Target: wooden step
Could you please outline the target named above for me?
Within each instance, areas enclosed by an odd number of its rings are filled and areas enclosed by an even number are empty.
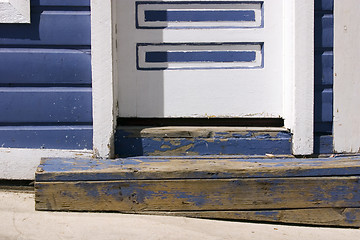
[[[36,209],[55,211],[104,211],[128,213],[154,214],[223,219],[334,226],[360,227],[360,157],[356,156],[306,159],[301,159],[277,156],[276,158],[235,156],[196,156],[194,157],[140,157],[117,159],[63,159],[57,158],[43,159],[36,173]]]
[[[115,136],[115,152],[117,156],[122,157],[145,156],[177,156],[206,155],[240,155],[291,154],[291,142],[292,136],[288,129],[281,127],[242,127],[188,126],[144,127],[146,126],[118,126]]]

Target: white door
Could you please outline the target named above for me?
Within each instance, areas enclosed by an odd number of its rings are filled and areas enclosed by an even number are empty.
[[[152,1],[120,0],[117,7],[117,45],[119,82],[118,91],[119,117],[256,117],[279,118],[283,117],[284,50],[283,0],[271,0],[255,1],[251,0],[233,1]]]

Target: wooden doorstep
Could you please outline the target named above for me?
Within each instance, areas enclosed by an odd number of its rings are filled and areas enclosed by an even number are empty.
[[[185,126],[152,127],[138,126],[121,126],[117,128],[115,136],[115,151],[117,155],[121,157],[142,156],[185,156],[208,155],[214,154],[219,155],[239,154],[243,155],[266,154],[291,154],[291,140],[292,136],[288,129],[281,127],[243,127]]]
[[[78,161],[71,159],[44,159],[36,174],[36,209],[56,211],[103,211],[133,213],[160,214],[194,217],[307,224],[356,227],[360,225],[360,157],[329,158],[325,159],[265,158],[242,158],[234,156],[226,157],[176,157],[172,158],[156,157],[107,160],[83,159]]]

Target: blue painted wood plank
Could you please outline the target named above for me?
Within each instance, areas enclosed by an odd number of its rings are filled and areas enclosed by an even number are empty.
[[[0,107],[1,111],[0,118],[0,123],[66,123],[76,123],[83,122],[87,123],[92,122],[92,107],[91,88],[16,88],[0,88]]]
[[[115,152],[119,157],[138,156],[164,155],[168,156],[175,155],[212,155],[216,154],[221,155],[230,155],[234,154],[247,155],[284,154],[291,154],[291,134],[280,132],[277,136],[273,137],[266,135],[262,135],[254,137],[250,136],[229,137],[199,138],[170,138],[148,137],[128,137],[129,133],[121,130],[117,130],[115,136]]]
[[[45,210],[112,211],[176,211],[229,210],[280,209],[328,208],[332,207],[337,208],[360,207],[360,176],[352,177],[328,177],[298,178],[228,179],[215,180],[209,179],[181,180],[177,179],[170,180],[100,181],[88,182],[84,181],[74,182],[54,182],[36,183],[35,187],[37,191],[36,208]]]
[[[54,85],[59,84],[63,85],[84,84],[91,85],[91,62],[90,49],[86,50],[60,49],[47,49],[17,48],[0,48],[0,86],[8,86],[39,84],[46,85]]]
[[[333,136],[331,135],[320,135],[316,134],[314,137],[314,153],[317,154],[330,154],[334,152],[333,145]],[[359,170],[358,174],[360,172]]]
[[[322,47],[327,48],[332,48],[333,46],[333,30],[334,26],[333,21],[333,16],[332,14],[328,14],[322,15],[315,14],[315,47],[320,48]]]
[[[315,0],[315,11],[333,11],[334,4],[334,0]]]
[[[323,89],[322,88],[318,89],[315,89],[315,106],[314,110],[315,120],[317,122],[332,122],[333,120],[333,89],[331,88],[327,88]]]
[[[0,126],[0,146],[4,148],[25,148],[48,149],[92,149],[92,126],[78,126],[73,126]]]
[[[73,6],[90,6],[90,0],[31,0],[30,2],[31,6],[68,6],[66,7]]]
[[[333,53],[332,51],[320,52],[322,51],[318,51],[316,52],[315,53],[315,85],[332,85],[333,83]]]
[[[39,167],[40,171],[37,172],[36,181],[97,181],[102,180],[106,181],[110,180],[169,179],[218,179],[241,178],[272,178],[303,177],[350,176],[359,175],[360,167],[360,156],[345,157],[321,158],[310,158],[306,159],[294,158],[273,158],[245,157],[237,155],[238,156],[203,156],[163,157],[136,157],[112,159],[81,159],[53,158],[43,159]]]
[[[90,45],[90,11],[32,11],[31,16],[31,24],[0,24],[0,45],[64,45],[62,46],[71,45]]]
[[[222,21],[255,21],[255,10],[220,10],[222,11],[216,10],[204,10],[198,11],[194,10],[190,11],[186,10],[173,10],[169,11],[165,10],[145,10],[144,14],[145,16],[145,21],[156,21],[156,22],[160,21],[167,22],[179,22],[183,21],[188,22],[204,22],[215,21],[213,22]]]
[[[315,122],[314,127],[314,131],[315,133],[319,133],[327,135],[331,135],[332,133],[333,126],[333,122]]]

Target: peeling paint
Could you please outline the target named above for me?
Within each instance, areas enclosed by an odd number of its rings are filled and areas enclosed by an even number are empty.
[[[148,134],[147,137],[128,137],[130,136],[135,136],[125,131],[118,131],[115,140],[115,149],[116,153],[119,157],[140,156],[166,156],[201,155],[228,155],[239,154],[244,155],[287,154],[291,154],[291,134],[284,132],[273,132],[264,134],[263,132],[256,132],[251,130],[246,133],[242,134],[227,132],[214,132],[213,137],[209,138],[196,137],[192,138],[174,137],[166,137],[162,138],[158,137],[150,137]],[[198,131],[202,132],[203,128]]]

